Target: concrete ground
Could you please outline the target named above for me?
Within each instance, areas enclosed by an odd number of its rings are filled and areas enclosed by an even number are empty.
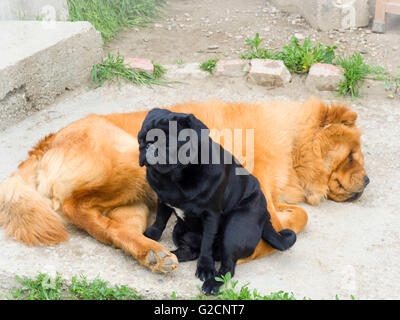
[[[279,290],[293,292],[298,299],[305,297],[317,299],[349,298],[351,294],[360,299],[400,299],[400,216],[397,212],[400,202],[400,142],[400,105],[398,100],[366,98],[348,102],[359,115],[358,123],[363,130],[362,144],[366,160],[366,168],[371,182],[361,199],[354,203],[335,203],[329,200],[316,207],[301,205],[309,212],[309,225],[298,237],[298,242],[287,252],[273,254],[267,257],[238,266],[235,278],[242,285],[247,284],[264,294]],[[307,91],[298,84],[295,92],[291,88],[272,91],[247,83],[242,79],[231,80],[207,79],[168,87],[147,88],[128,85],[104,87],[93,91],[88,91],[47,108],[0,133],[0,181],[6,179],[21,160],[25,159],[28,150],[42,137],[90,113],[127,112],[174,104],[183,101],[216,98],[228,101],[256,101],[276,99],[304,99],[308,97]],[[152,273],[122,251],[100,243],[85,233],[70,226],[70,240],[60,245],[47,247],[28,247],[5,238],[4,230],[0,229],[0,292],[4,294],[15,284],[14,275],[34,277],[40,272],[54,274],[58,272],[67,279],[73,275],[81,273],[91,279],[97,276],[116,284],[125,284],[135,288],[147,298],[170,298],[174,290],[178,298],[189,298],[198,294],[196,286],[202,283],[194,276],[196,262],[183,263],[175,274],[161,275]],[[162,236],[162,243],[172,250],[171,222],[167,233]]]

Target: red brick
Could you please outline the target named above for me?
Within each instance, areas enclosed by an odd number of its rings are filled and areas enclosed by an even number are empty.
[[[127,64],[132,68],[152,74],[154,70],[154,66],[151,60],[147,59],[135,58],[125,58],[123,62]]]

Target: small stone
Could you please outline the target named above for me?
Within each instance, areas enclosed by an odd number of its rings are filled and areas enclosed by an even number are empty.
[[[303,34],[299,33],[295,33],[294,35],[297,39],[302,40],[306,39],[305,38],[305,36]]]
[[[235,59],[231,60],[219,60],[216,65],[216,67],[214,71],[214,75],[216,76],[237,77],[241,77],[245,75],[249,70],[249,62],[245,60],[239,59]]]
[[[219,46],[217,45],[210,45],[212,46],[208,46],[209,51],[210,50],[214,50],[219,48]]]
[[[320,91],[336,91],[338,84],[344,80],[343,69],[339,67],[329,64],[320,63],[316,63],[311,66],[306,81],[306,85],[311,92]]]
[[[152,74],[154,70],[154,66],[151,60],[147,59],[133,58],[125,58],[124,61],[127,64],[132,68]]]
[[[175,65],[177,64],[171,65],[167,65],[163,66],[167,69],[167,71],[165,75],[167,79],[174,80],[181,80],[200,79],[204,79],[210,76],[211,75],[207,72],[200,69],[200,64],[198,63],[186,63],[188,64]]]
[[[271,87],[282,87],[289,83],[291,79],[291,75],[287,68],[281,60],[262,59],[252,59],[250,63],[249,78],[259,85]]]

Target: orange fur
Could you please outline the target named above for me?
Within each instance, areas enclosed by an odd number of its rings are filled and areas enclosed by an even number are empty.
[[[136,137],[147,111],[124,114],[114,114],[103,116],[91,115],[73,123],[56,133],[45,138],[29,153],[30,157],[20,165],[18,170],[0,187],[0,224],[6,228],[8,236],[28,244],[53,244],[67,240],[63,219],[68,221],[83,229],[100,241],[123,249],[154,271],[166,272],[175,271],[177,264],[176,258],[158,243],[143,236],[149,214],[155,210],[156,198],[145,179],[145,169],[138,166],[138,145]],[[360,145],[360,131],[355,127],[356,114],[343,105],[328,105],[314,99],[303,103],[278,101],[266,104],[226,103],[213,100],[205,103],[189,103],[173,106],[170,110],[178,112],[192,113],[212,129],[254,129],[254,169],[252,173],[257,177],[266,196],[272,223],[276,229],[291,228],[299,233],[307,224],[307,213],[302,209],[292,205],[303,201],[315,205],[325,198],[342,201],[350,197],[352,193],[360,191],[365,173]],[[253,255],[241,262],[257,258],[274,251],[262,240]],[[349,151],[354,155],[352,161],[347,161]]]

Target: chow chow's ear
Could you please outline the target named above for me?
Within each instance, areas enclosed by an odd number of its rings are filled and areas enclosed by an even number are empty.
[[[352,127],[354,126],[357,118],[357,113],[350,110],[347,106],[337,105],[333,105],[330,107],[326,107],[321,118],[321,126],[324,127],[334,124],[342,124],[347,126]]]
[[[357,113],[349,110],[343,114],[342,117],[341,122],[345,125],[352,127],[354,126],[357,118]]]

